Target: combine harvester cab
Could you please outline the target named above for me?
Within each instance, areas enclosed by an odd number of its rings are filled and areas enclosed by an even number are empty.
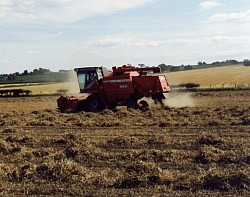
[[[156,67],[138,68],[130,66],[124,66],[120,67],[113,67],[111,72],[104,75],[103,72],[102,67],[98,67],[76,68],[75,70],[77,74],[78,81],[80,89],[80,93],[88,93],[89,95],[85,100],[74,97],[68,97],[62,96],[57,100],[58,104],[58,108],[62,111],[82,111],[97,112],[107,108],[114,108],[117,106],[127,106],[127,108],[142,109],[146,108],[150,105],[144,100],[140,100],[144,97],[152,98],[156,103],[158,102],[162,104],[162,99],[166,99],[163,93],[167,93],[170,91],[170,87],[166,78],[165,75],[156,75],[153,73],[160,73],[160,68]],[[153,74],[148,75],[148,71]]]

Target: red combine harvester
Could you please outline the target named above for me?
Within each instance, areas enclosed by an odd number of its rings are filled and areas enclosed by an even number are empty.
[[[170,88],[165,75],[156,76],[154,75],[148,75],[148,72],[155,73],[159,73],[161,72],[159,67],[149,67],[141,68],[130,66],[124,66],[120,67],[113,67],[111,72],[104,75],[103,72],[102,67],[97,67],[75,68],[74,70],[76,71],[80,89],[80,93],[88,93],[89,95],[86,99],[82,99],[74,97],[62,96],[57,100],[59,110],[63,112],[68,111],[79,112],[77,111],[97,112],[107,108],[114,108],[117,106],[127,106],[127,108],[142,109],[149,106],[145,100],[139,100],[145,97],[152,98],[156,103],[158,102],[162,104],[162,99],[166,99],[163,93],[169,93]]]

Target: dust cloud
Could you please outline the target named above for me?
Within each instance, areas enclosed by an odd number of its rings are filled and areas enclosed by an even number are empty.
[[[164,100],[164,104],[170,107],[177,107],[175,108],[184,107],[193,107],[195,106],[194,97],[193,99],[191,93],[185,92],[187,93],[180,92],[176,92],[172,93],[172,92],[165,95],[166,99]]]
[[[163,105],[166,106],[177,108],[186,107],[193,107],[195,106],[195,102],[194,98],[193,98],[191,93],[175,92],[170,92],[172,93],[167,93],[163,95],[167,98],[162,100],[163,101]],[[151,108],[155,108],[159,109],[163,107],[160,103],[155,103],[153,99],[146,97],[144,97],[140,100],[145,100],[149,105]]]
[[[79,85],[77,80],[77,76],[75,72],[74,71],[70,71],[72,72],[69,72],[67,78],[68,83],[67,86],[69,95],[70,93],[73,97],[73,95],[76,96],[74,95],[79,95],[80,89],[79,90]]]

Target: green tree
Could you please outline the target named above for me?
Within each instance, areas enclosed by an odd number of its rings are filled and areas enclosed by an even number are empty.
[[[243,65],[246,66],[250,66],[250,59],[246,59],[243,61]]]
[[[169,65],[167,65],[163,63],[163,64],[158,65],[158,68],[159,66],[162,72],[166,72],[170,70],[171,66]]]
[[[202,61],[200,61],[199,60],[198,65],[203,65]]]
[[[25,76],[29,74],[28,71],[29,70],[24,70],[24,73],[23,71],[22,75],[26,75]]]

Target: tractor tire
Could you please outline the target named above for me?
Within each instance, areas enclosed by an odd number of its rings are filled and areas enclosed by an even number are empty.
[[[149,105],[145,100],[141,100],[139,103],[139,109],[142,111],[148,110],[149,109]]]
[[[128,99],[127,105],[127,109],[132,109],[130,108],[134,109],[138,109],[138,105],[137,100],[131,99],[129,101]]]
[[[101,111],[105,108],[103,103],[100,98],[97,94],[91,94],[91,95],[87,97],[86,101],[85,106],[87,112],[97,112]]]

